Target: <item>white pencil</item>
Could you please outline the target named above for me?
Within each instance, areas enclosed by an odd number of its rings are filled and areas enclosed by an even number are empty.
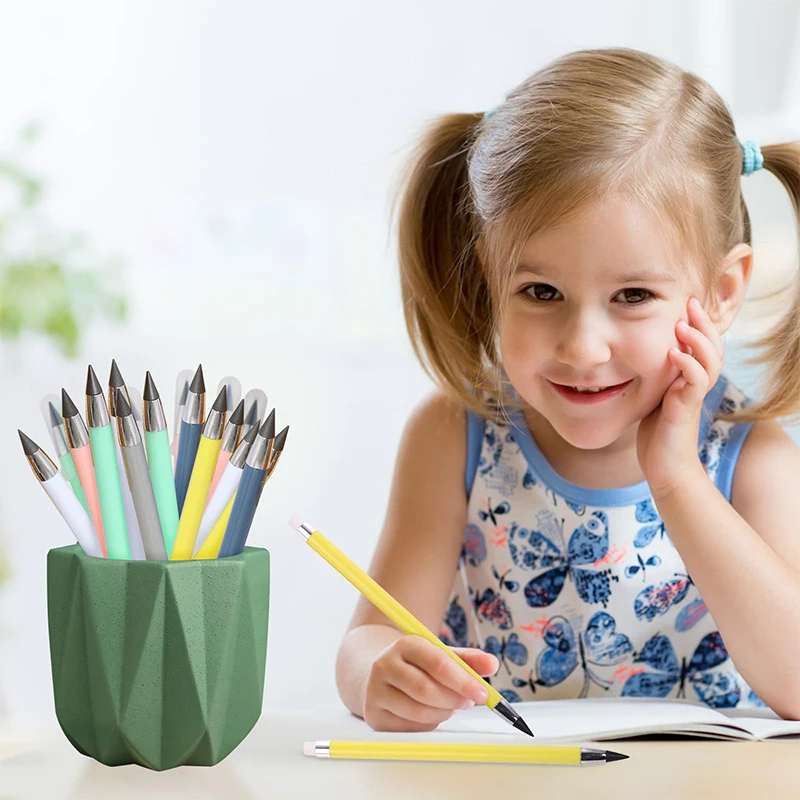
[[[78,499],[67,481],[58,470],[54,463],[38,445],[21,431],[18,431],[25,455],[34,474],[49,497],[72,531],[84,551],[87,555],[102,558],[102,551],[96,531],[87,512]]]

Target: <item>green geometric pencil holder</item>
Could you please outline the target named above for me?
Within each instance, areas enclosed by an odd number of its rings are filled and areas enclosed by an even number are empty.
[[[212,765],[221,761],[243,741],[261,714],[264,685],[268,626],[270,561],[268,550],[248,547],[239,556],[195,561],[126,561],[88,557],[77,544],[50,550],[47,560],[48,614],[51,662],[56,714],[63,732],[78,751],[110,766],[134,763],[159,771],[182,765]]]

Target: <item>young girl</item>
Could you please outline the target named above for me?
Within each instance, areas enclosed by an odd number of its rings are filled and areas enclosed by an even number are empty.
[[[800,209],[800,147],[740,143],[724,101],[701,79],[657,58],[631,50],[597,50],[568,54],[532,76],[490,113],[443,116],[426,134],[410,166],[399,215],[399,256],[407,322],[416,353],[442,389],[417,407],[403,436],[384,528],[371,567],[372,576],[511,701],[600,696],[682,697],[720,709],[767,704],[783,717],[800,718],[800,452],[775,421],[800,411],[800,297],[796,292],[774,331],[758,344],[772,372],[765,400],[754,404],[722,375],[724,334],[740,309],[752,270],[751,230],[739,180],[762,166],[778,177]],[[362,599],[339,651],[336,681],[345,704],[376,730],[430,731],[452,714],[487,699],[480,685],[437,648],[419,637],[405,636]]]

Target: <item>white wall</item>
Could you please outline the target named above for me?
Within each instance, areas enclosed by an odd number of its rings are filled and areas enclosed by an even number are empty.
[[[387,195],[403,153],[425,120],[445,110],[483,110],[496,104],[507,90],[552,57],[578,47],[622,45],[644,48],[718,80],[744,125],[767,132],[797,123],[796,108],[773,80],[789,60],[793,34],[782,51],[737,22],[749,13],[743,3],[523,2],[449,2],[275,4],[244,0],[192,2],[30,1],[0,5],[0,149],[30,119],[42,120],[46,131],[31,164],[48,179],[48,214],[57,226],[85,231],[96,251],[124,257],[133,312],[125,327],[95,326],[76,362],[66,362],[40,341],[0,349],[0,523],[0,542],[13,560],[14,578],[0,590],[0,704],[13,722],[53,725],[45,597],[45,555],[49,548],[70,542],[69,532],[37,487],[19,450],[16,427],[46,442],[38,398],[63,386],[79,397],[90,361],[103,379],[114,356],[130,384],[139,384],[149,368],[167,396],[177,371],[203,362],[209,384],[230,373],[268,393],[280,424],[292,424],[286,454],[262,501],[250,543],[271,549],[273,575],[266,703],[275,706],[337,705],[333,676],[334,653],[355,601],[354,590],[302,544],[285,523],[294,512],[303,512],[357,561],[367,565],[381,523],[397,444],[407,412],[430,387],[406,343],[387,223]],[[791,265],[793,239],[787,202],[767,176],[756,175],[747,188],[766,262]],[[794,7],[783,3],[783,28],[794,32]]]

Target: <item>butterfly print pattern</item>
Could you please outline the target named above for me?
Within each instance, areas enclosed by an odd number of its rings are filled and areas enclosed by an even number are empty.
[[[618,490],[592,490],[567,483],[548,466],[520,416],[510,413],[507,421],[484,420],[470,425],[471,464],[478,464],[470,481],[468,515],[458,569],[440,628],[440,639],[452,646],[478,646],[498,657],[500,668],[488,681],[509,701],[599,696],[682,697],[716,708],[753,707],[764,705],[739,674],[708,610],[668,533],[646,484]],[[715,481],[732,459],[725,451],[735,426],[715,418],[716,412],[741,408],[750,401],[723,377],[706,398],[707,418],[697,450],[708,475]]]

